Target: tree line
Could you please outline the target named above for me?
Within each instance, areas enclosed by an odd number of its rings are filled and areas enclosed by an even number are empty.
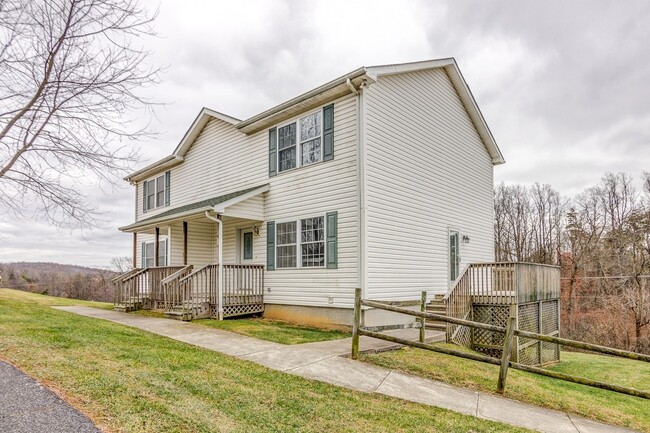
[[[494,190],[495,230],[495,256],[497,261],[524,261],[557,265],[561,267],[562,309],[562,334],[567,337],[649,353],[650,348],[650,172],[643,172],[639,189],[633,177],[624,173],[606,173],[599,183],[570,198],[563,197],[549,185],[497,185]]]
[[[0,287],[10,288],[59,297],[110,302],[113,298],[113,291],[111,280],[117,273],[110,270],[52,263],[39,263],[20,262],[16,263],[6,263],[0,264]]]

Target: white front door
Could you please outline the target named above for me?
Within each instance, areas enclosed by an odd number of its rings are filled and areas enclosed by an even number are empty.
[[[253,262],[254,252],[253,229],[245,229],[241,230],[240,239],[240,263],[244,264]]]

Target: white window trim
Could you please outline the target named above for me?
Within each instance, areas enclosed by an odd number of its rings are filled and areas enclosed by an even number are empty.
[[[143,181],[142,192],[144,196],[144,185],[151,181],[154,181],[154,188],[153,192],[154,200],[154,206],[150,208],[143,209],[143,213],[157,209],[165,206],[165,198],[166,192],[169,187],[168,185],[164,185],[163,192],[163,196],[162,203],[158,203],[158,190],[157,188],[159,179],[162,179],[163,184],[167,183],[166,182],[166,173],[163,173],[162,175],[150,178]],[[147,195],[145,198],[148,204],[148,197],[151,195],[149,190],[147,190]]]
[[[274,252],[276,259],[276,264],[275,269],[278,270],[313,269],[327,269],[327,219],[325,214],[316,214],[297,218],[292,218],[277,220],[275,222],[275,241]],[[324,262],[322,266],[302,266],[301,229],[301,219],[318,218],[323,218],[323,223],[324,237],[323,241],[324,247]],[[296,267],[282,267],[278,266],[277,251],[279,246],[291,245],[287,244],[278,245],[278,234],[277,225],[288,222],[296,222],[296,243],[294,244],[296,247]]]
[[[169,266],[169,239],[165,238],[159,240],[159,253],[164,250],[165,264],[159,264],[159,266]],[[142,255],[142,262],[143,260],[146,266],[146,260],[150,259],[146,254],[146,250],[148,245],[154,245],[153,250],[154,248],[154,255],[153,260],[154,258],[154,263],[152,267],[155,267],[155,241],[144,241],[144,248],[141,253]],[[164,248],[163,246],[164,243]]]
[[[290,121],[277,125],[275,133],[276,135],[276,172],[278,175],[283,173],[290,172],[297,169],[308,166],[312,166],[323,162],[324,129],[323,106],[316,110],[302,115]],[[301,148],[300,131],[299,126],[300,119],[310,116],[317,113],[321,113],[321,124],[320,133],[318,136],[321,140],[321,151],[320,160],[303,166],[302,163],[302,155]],[[296,124],[296,166],[292,168],[280,171],[280,138],[279,133],[280,129],[292,124]],[[312,140],[318,137],[313,138],[304,142],[307,142]]]

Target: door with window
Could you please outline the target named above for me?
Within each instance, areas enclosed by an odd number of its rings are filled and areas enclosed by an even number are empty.
[[[253,229],[247,229],[241,230],[240,247],[240,264],[248,264],[253,262],[254,252]]]
[[[458,277],[459,271],[460,258],[459,253],[459,232],[451,230],[449,232],[449,279],[452,284]]]

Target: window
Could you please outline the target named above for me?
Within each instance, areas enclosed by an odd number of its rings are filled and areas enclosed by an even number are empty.
[[[253,231],[243,232],[243,260],[253,260]]]
[[[322,267],[325,263],[325,242],[324,217],[314,217],[300,220],[301,228],[301,267]]]
[[[170,172],[166,172],[166,173],[153,179],[144,182],[143,187],[143,210],[145,211],[168,205],[169,204]]]
[[[296,267],[297,260],[296,233],[296,221],[280,223],[277,226],[277,268],[289,268]]]
[[[278,159],[279,163],[279,171],[281,172],[296,167],[296,124],[292,123],[278,129],[279,157]]]
[[[324,217],[320,216],[300,220],[280,223],[277,224],[276,243],[277,268],[316,267],[325,267],[325,232]]]
[[[145,242],[143,244],[142,257],[143,267],[147,268],[155,266],[155,242]],[[159,243],[158,262],[158,266],[167,266],[168,255],[167,254],[167,240],[160,240]]]
[[[312,164],[322,160],[322,112],[318,111],[301,118],[297,121],[278,128],[277,132],[278,136],[278,171],[281,172],[301,166]],[[299,147],[299,157],[297,157],[298,149]]]
[[[155,194],[156,186],[156,181],[154,178],[153,180],[147,181],[146,184],[146,197],[147,209],[152,209],[156,208],[156,198]]]
[[[301,166],[303,166],[318,162],[321,160],[321,135],[322,131],[321,120],[321,113],[320,111],[300,119]]]

